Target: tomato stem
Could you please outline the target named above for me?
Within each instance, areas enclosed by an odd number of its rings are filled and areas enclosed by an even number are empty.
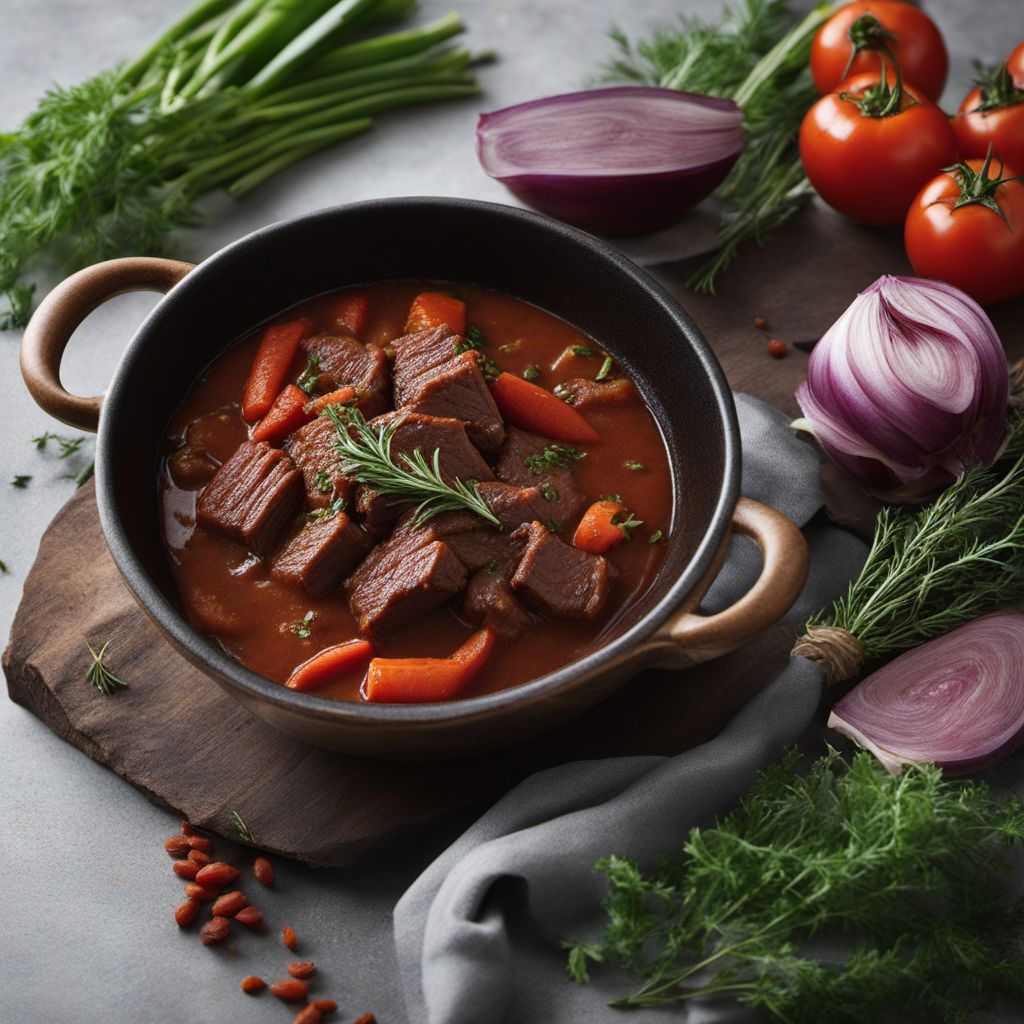
[[[986,69],[981,63],[976,61],[977,76],[974,83],[981,89],[980,103],[971,112],[985,112],[1024,103],[1024,90],[1017,87],[1010,73],[1006,61],[997,67]]]
[[[890,41],[895,42],[895,36],[872,14],[866,13],[855,20],[847,31],[852,47],[847,63],[841,76],[841,80],[847,77],[856,58],[861,52],[884,50],[892,56]]]
[[[982,205],[996,213],[1009,226],[1007,218],[996,197],[999,187],[1007,183],[1024,180],[1024,174],[1003,179],[999,174],[990,178],[989,173],[993,158],[999,159],[993,150],[993,145],[990,141],[985,159],[980,169],[976,171],[965,161],[942,169],[946,172],[955,175],[960,189],[960,196],[953,206],[953,210],[972,204]],[[1004,167],[1000,159],[1000,173]]]
[[[901,67],[888,41],[895,38],[873,15],[865,13],[850,26],[849,36],[854,48],[844,74],[848,72],[854,58],[861,51],[871,51],[877,53],[881,66],[880,83],[866,89],[860,98],[845,92],[840,93],[840,98],[855,103],[863,116],[878,119],[895,115],[918,102],[905,92]],[[888,69],[891,64],[894,75],[894,84],[888,84]]]

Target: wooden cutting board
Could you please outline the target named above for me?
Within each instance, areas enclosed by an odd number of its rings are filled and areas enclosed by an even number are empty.
[[[106,765],[158,803],[175,809],[202,827],[235,839],[232,811],[242,815],[260,847],[318,865],[351,865],[412,829],[450,813],[490,801],[534,771],[571,760],[633,754],[673,754],[710,738],[785,664],[793,636],[777,626],[737,653],[684,674],[647,671],[609,700],[569,724],[507,751],[444,763],[407,765],[363,760],[306,746],[263,725],[175,652],[137,606],[106,551],[91,483],[77,492],[48,528],[28,579],[3,660],[10,696],[97,762]],[[908,273],[897,235],[863,230],[817,208],[783,231],[768,249],[752,251],[725,279],[718,298],[696,297],[684,288],[687,266],[662,266],[656,275],[677,295],[709,337],[734,388],[751,392],[793,413],[792,393],[804,374],[806,354],[794,348],[783,361],[771,360],[752,318],[767,316],[773,333],[794,342],[816,339],[856,294],[882,272]],[[130,683],[129,688],[104,698],[87,683],[85,638],[110,638],[110,662]],[[1010,351],[1024,355],[1024,302],[996,309],[995,318]],[[843,497],[834,506],[854,526],[869,522],[872,507],[836,478]]]

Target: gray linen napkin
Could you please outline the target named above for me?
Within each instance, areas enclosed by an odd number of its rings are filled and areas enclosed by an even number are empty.
[[[606,1002],[627,990],[622,977],[602,970],[588,986],[574,985],[567,977],[561,939],[594,937],[601,929],[599,907],[606,885],[592,867],[600,857],[615,853],[637,859],[644,868],[653,868],[663,856],[678,853],[689,830],[730,809],[752,782],[757,769],[777,759],[784,745],[798,738],[813,718],[824,678],[816,665],[798,657],[712,741],[674,757],[630,757],[571,763],[538,773],[509,792],[423,872],[394,908],[394,928],[401,978],[410,1020],[422,1024],[521,1024],[532,1021],[584,1024],[625,1019]],[[829,603],[859,571],[867,549],[847,532],[819,522],[808,525],[822,505],[816,450],[794,436],[784,415],[759,400],[738,394],[737,401],[743,444],[743,495],[776,506],[804,529],[812,551],[810,580],[787,621],[796,631],[808,615]],[[745,538],[736,539],[724,569],[704,602],[707,609],[723,608],[748,588],[759,568],[755,545]],[[629,1021],[740,1021],[747,1015],[727,1003],[630,1011]]]

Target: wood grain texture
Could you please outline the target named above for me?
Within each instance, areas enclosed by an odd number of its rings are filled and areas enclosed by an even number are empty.
[[[351,865],[430,820],[491,800],[534,771],[570,760],[634,754],[673,754],[712,737],[785,663],[794,635],[784,627],[774,627],[737,653],[680,674],[648,670],[591,712],[561,728],[504,752],[445,763],[407,765],[368,761],[308,747],[263,725],[175,652],[134,602],[106,550],[91,484],[78,491],[47,530],[28,580],[3,661],[11,698],[31,710],[55,732],[159,802],[176,809],[202,827],[235,838],[231,812],[241,813],[262,848],[320,865]],[[724,280],[718,297],[695,296],[684,288],[687,266],[662,266],[655,271],[705,331],[735,389],[749,391],[795,414],[792,393],[804,374],[806,354],[794,348],[781,362],[770,358],[752,318],[766,316],[772,333],[792,342],[816,340],[860,289],[882,273],[908,273],[898,235],[859,228],[820,208],[784,229],[770,247],[750,252]],[[108,662],[131,685],[106,698],[86,683],[86,639],[110,642]],[[848,481],[830,473],[834,517],[864,529],[873,508]],[[1024,303],[1016,301],[991,311],[1012,358],[1024,354]]]

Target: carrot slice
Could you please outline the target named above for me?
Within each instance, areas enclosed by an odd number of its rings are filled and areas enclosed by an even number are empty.
[[[406,326],[406,332],[411,333],[447,324],[454,334],[464,334],[466,322],[465,302],[443,293],[425,292],[417,296],[411,307]]]
[[[438,702],[454,698],[486,662],[494,643],[494,632],[489,629],[481,629],[448,658],[373,658],[368,669],[364,689],[367,700],[376,702],[399,703]]]
[[[328,319],[332,329],[346,331],[354,335],[359,335],[365,327],[368,317],[369,302],[367,296],[362,294],[341,295],[331,303]]]
[[[301,341],[312,329],[312,323],[305,318],[287,323],[267,327],[260,342],[244,391],[242,409],[244,419],[251,423],[263,416],[269,411],[285,382]]]
[[[373,646],[368,640],[357,639],[328,647],[298,666],[292,673],[285,685],[296,690],[307,691],[321,687],[358,666],[373,656]]]
[[[625,538],[624,530],[614,521],[616,517],[625,514],[625,508],[619,503],[608,500],[602,500],[592,504],[583,515],[573,537],[573,545],[579,549],[595,554],[602,554],[621,543]]]
[[[307,423],[314,417],[305,408],[309,400],[307,395],[300,388],[290,384],[280,393],[270,409],[253,430],[251,436],[252,441],[271,441],[283,437]]]
[[[510,373],[501,373],[491,386],[493,397],[504,419],[515,426],[552,439],[580,443],[595,443],[601,440],[600,436],[581,414],[559,398],[545,389]]]
[[[307,401],[306,411],[314,417],[320,415],[329,405],[338,404],[343,404],[352,400],[356,393],[352,387],[343,387],[335,391],[319,397],[311,401]]]

